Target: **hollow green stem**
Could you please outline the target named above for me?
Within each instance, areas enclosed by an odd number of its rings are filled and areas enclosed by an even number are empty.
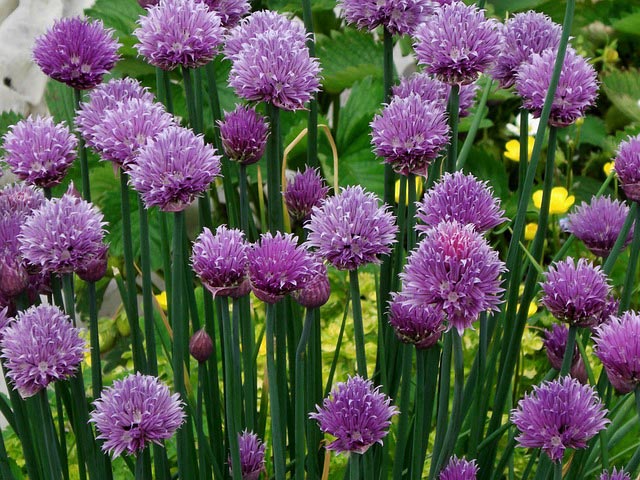
[[[171,113],[174,111],[170,86],[169,72],[156,67],[156,80],[157,96],[160,102],[164,104],[168,112]]]
[[[90,183],[88,161],[86,145],[83,137],[79,134],[78,139],[78,151],[80,163],[82,184],[82,195],[85,200],[89,202],[91,201]],[[74,106],[77,111],[79,109],[82,99],[82,91],[74,88]]]
[[[37,399],[39,410],[45,450],[43,457],[43,465],[46,465],[45,470],[49,470],[47,478],[53,480],[61,478],[61,471],[62,471],[59,454],[56,444],[56,439],[46,389],[42,389],[37,395]]]
[[[617,259],[625,243],[631,227],[637,215],[639,210],[637,202],[633,202],[633,203],[623,225],[616,241],[602,268],[603,272],[607,275],[610,274]]]
[[[270,134],[268,138],[266,155],[267,159],[267,175],[268,203],[267,207],[268,215],[269,231],[273,233],[283,230],[283,216],[281,188],[282,190],[281,179],[280,143],[280,109],[270,104],[266,104],[270,127]]]
[[[577,329],[579,328],[574,325],[570,325],[564,355],[562,365],[561,364],[560,377],[568,375],[571,367],[576,341]]]
[[[519,171],[518,180],[518,199],[520,200],[522,192],[523,183],[526,176],[528,163],[529,163],[528,142],[529,135],[528,132],[528,122],[529,112],[522,108],[520,115],[520,137],[519,141],[520,145],[520,150],[519,154],[520,158],[518,166]]]
[[[314,320],[315,309],[306,309],[304,324],[296,352],[295,373],[295,478],[298,480],[304,480],[305,476],[305,424],[307,411],[306,407],[305,390],[305,375],[307,368],[306,350]]]
[[[635,227],[632,241],[629,250],[630,252],[628,265],[626,270],[624,284],[619,307],[619,312],[623,312],[629,309],[632,294],[636,277],[636,272],[638,261],[640,254],[640,228]],[[635,224],[636,226],[640,225],[640,209],[636,209],[635,214]]]
[[[358,273],[357,268],[349,272],[350,286],[352,305],[354,328],[354,333],[356,348],[357,371],[360,376],[367,378],[366,356],[365,349],[364,329],[363,324]]]
[[[349,464],[350,480],[360,480],[361,477],[360,472],[360,455],[353,453],[351,453],[349,457]]]
[[[393,466],[393,480],[401,480],[403,476],[403,471],[405,467],[403,459],[408,443],[410,407],[411,402],[412,368],[413,353],[416,348],[412,345],[407,345],[403,344],[401,347],[402,353],[402,373],[400,397],[400,414],[396,444],[396,450],[399,454]]]
[[[460,87],[457,83],[451,86],[449,98],[449,123],[451,134],[451,140],[449,144],[447,153],[446,170],[447,172],[451,172],[455,171],[458,152],[458,137],[459,115],[459,97]]]
[[[465,165],[477,134],[480,124],[484,117],[483,112],[493,85],[492,80],[488,79],[482,94],[481,98],[478,103],[476,109],[476,113],[474,116],[470,127],[462,147],[460,150],[456,164],[456,170],[461,170]]]
[[[554,468],[554,480],[562,480],[562,462],[555,462],[554,465],[553,470]]]
[[[151,472],[151,468],[149,451],[150,450],[146,449],[139,453],[136,459],[135,474],[135,480],[144,480],[152,478]]]
[[[438,472],[438,461],[444,442],[447,426],[447,419],[449,399],[450,382],[452,347],[452,334],[446,334],[444,340],[444,344],[440,364],[440,378],[436,423],[436,432],[434,446],[432,452],[432,460],[430,468],[429,479],[433,480]]]
[[[281,417],[281,407],[278,392],[277,373],[275,359],[275,332],[276,310],[274,305],[267,304],[266,327],[267,359],[267,373],[269,386],[271,417],[271,427],[273,447],[273,459],[276,479],[285,479],[285,451],[283,426],[285,425],[286,419]]]

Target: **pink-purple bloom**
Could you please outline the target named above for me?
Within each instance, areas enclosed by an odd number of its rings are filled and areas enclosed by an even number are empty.
[[[534,386],[533,391],[520,400],[516,409],[511,411],[511,420],[521,432],[516,439],[521,447],[530,448],[541,448],[553,462],[561,462],[566,448],[579,449],[585,448],[589,440],[610,423],[606,417],[607,411],[591,385],[582,385],[577,379],[567,376],[554,381],[546,382],[539,386]]]
[[[477,477],[478,467],[475,460],[468,461],[464,458],[459,458],[455,455],[450,458],[448,463],[441,471],[439,475],[439,480],[476,480]]]
[[[610,474],[606,469],[600,476],[599,480],[631,480],[631,476],[622,469],[618,470],[614,467]]]
[[[58,307],[47,305],[38,305],[18,313],[14,321],[4,329],[0,347],[8,377],[23,398],[31,397],[54,381],[63,380],[75,375],[87,349],[86,341],[81,337],[79,329],[73,327],[69,318]]]
[[[343,189],[339,194],[328,198],[318,207],[313,208],[311,217],[305,226],[308,231],[308,245],[315,248],[318,254],[340,270],[352,270],[369,263],[379,263],[379,255],[389,254],[398,229],[393,215],[386,206],[380,207],[378,197],[374,194],[366,191],[360,186],[351,186]]]
[[[320,206],[323,201],[326,197],[329,189],[318,170],[307,166],[303,172],[298,171],[287,184],[284,194],[285,205],[290,216],[294,221],[299,222],[305,221],[310,217],[313,207]]]
[[[206,362],[210,357],[214,350],[213,340],[207,332],[205,328],[201,328],[192,335],[189,341],[189,353],[200,363]]]
[[[308,309],[314,308],[318,308],[327,303],[330,297],[331,289],[326,266],[320,259],[315,258],[314,270],[311,276],[301,289],[292,292],[292,296],[297,303]]]
[[[240,456],[241,474],[242,480],[258,480],[261,474],[266,471],[265,462],[266,445],[261,440],[255,433],[246,430],[238,435],[238,443]],[[230,475],[233,476],[231,461],[229,461],[229,467]]]
[[[626,140],[620,143],[615,160],[614,169],[620,181],[621,187],[629,200],[636,201],[640,201],[640,135],[634,137],[630,137]]]
[[[60,183],[66,174],[76,157],[77,140],[64,123],[56,124],[51,117],[31,116],[13,125],[3,137],[4,142],[3,147],[6,153],[3,159],[10,167],[12,172],[27,183],[42,187],[52,187]]]
[[[269,132],[268,124],[263,116],[257,113],[255,109],[247,106],[237,105],[234,111],[225,113],[223,121],[219,121],[220,135],[225,154],[231,159],[245,165],[250,165],[259,161],[263,155],[266,147],[267,139]]]
[[[31,214],[32,210],[39,208],[45,201],[44,193],[39,189],[24,183],[15,183],[6,186],[0,190],[0,215],[8,215],[18,217],[22,220]]]
[[[221,24],[224,28],[229,29],[235,27],[244,16],[248,14],[251,9],[251,6],[248,0],[199,0],[206,4],[210,10],[218,14],[221,19]]]
[[[373,445],[377,443],[382,444],[384,438],[388,433],[392,417],[399,413],[396,407],[391,406],[391,398],[379,391],[380,387],[374,387],[371,381],[357,375],[348,378],[347,382],[341,382],[335,385],[328,397],[324,399],[322,407],[316,405],[316,412],[309,413],[309,417],[317,421],[321,431],[336,437],[326,448],[340,453],[346,452],[363,454]]]
[[[548,360],[553,368],[560,372],[562,365],[565,354],[568,337],[568,327],[563,324],[555,324],[548,330],[544,330],[544,335],[543,342]],[[587,375],[584,363],[580,354],[578,347],[576,343],[572,356],[570,371],[571,376],[578,379],[582,384],[587,383]]]
[[[178,393],[171,395],[168,387],[159,381],[157,377],[137,373],[115,381],[111,387],[106,388],[95,402],[90,421],[94,423],[99,434],[96,438],[104,440],[101,448],[115,458],[123,453],[137,455],[150,443],[160,444],[165,440],[172,437],[176,431],[184,422],[183,404]]]
[[[139,192],[147,208],[157,206],[164,211],[173,212],[185,210],[198,196],[202,195],[220,172],[220,157],[212,146],[204,142],[203,136],[194,134],[192,130],[177,126],[171,126],[158,134],[155,138],[140,149],[137,159],[130,167],[129,173],[131,186]]]
[[[389,322],[393,328],[397,338],[403,343],[412,344],[418,349],[426,349],[435,345],[438,341],[446,328],[444,315],[442,310],[430,305],[425,307],[418,307],[406,302],[401,292],[397,294],[392,294],[392,299],[389,303],[389,309],[388,314]]]
[[[117,52],[119,45],[113,37],[113,30],[105,28],[101,20],[93,21],[76,17],[57,19],[51,28],[35,40],[33,52],[34,60],[46,75],[79,90],[91,89],[101,83],[103,76],[111,70],[120,58]]]
[[[399,35],[412,34],[416,28],[434,9],[433,2],[429,0],[386,0],[382,1],[370,0],[339,0],[337,6],[341,8],[348,23],[355,24],[359,29],[374,30],[381,25],[392,34]]]
[[[4,214],[0,216],[0,296],[7,298],[12,298],[18,295],[27,287],[29,279],[29,275],[19,250],[18,236],[20,232],[22,221],[18,216],[13,216],[9,214]]]

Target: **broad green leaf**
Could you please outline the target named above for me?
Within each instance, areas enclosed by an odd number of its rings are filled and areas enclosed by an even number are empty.
[[[7,112],[2,112],[0,115],[0,137],[2,137],[8,132],[9,128],[17,123],[23,119],[22,115],[16,113],[12,111]],[[4,154],[4,149],[0,148],[0,156]],[[4,142],[0,142],[0,146]]]
[[[610,74],[603,78],[602,82],[602,86],[608,97],[611,101],[623,114],[636,121],[640,121],[640,78],[637,70],[628,70],[626,71],[617,71]]]
[[[640,35],[640,12],[634,12],[634,13],[627,15],[612,23],[612,27],[617,31],[623,33],[631,35]]]
[[[504,200],[510,195],[508,185],[508,179],[503,162],[486,150],[478,147],[473,147],[470,153],[464,169],[474,174],[478,179],[488,181],[493,188],[495,194]]]

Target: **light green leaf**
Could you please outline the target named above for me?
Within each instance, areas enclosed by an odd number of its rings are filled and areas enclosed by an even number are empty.
[[[625,71],[616,71],[605,77],[602,81],[602,86],[608,97],[611,101],[623,114],[636,121],[640,121],[640,79],[638,70],[629,70]]]

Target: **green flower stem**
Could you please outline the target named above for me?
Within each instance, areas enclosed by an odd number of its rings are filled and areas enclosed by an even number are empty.
[[[398,457],[394,463],[393,468],[393,480],[402,480],[405,465],[402,459],[409,443],[409,423],[411,396],[413,352],[416,348],[412,345],[401,344],[402,356],[402,374],[400,398],[400,414],[396,444],[396,452],[398,452]],[[415,408],[419,408],[416,403]]]
[[[629,214],[627,216],[616,241],[602,268],[603,272],[607,275],[610,274],[617,259],[622,250],[631,227],[640,209],[639,208],[637,203],[633,202],[630,208]]]
[[[640,465],[640,446],[638,446],[632,457],[629,461],[625,467],[625,471],[631,474],[635,474],[637,470]],[[634,392],[635,400],[636,412],[640,418],[640,386],[637,386]]]
[[[171,92],[170,85],[169,72],[166,71],[156,66],[156,80],[157,96],[159,100],[165,105],[166,109],[170,114],[174,112]]]
[[[44,452],[41,452],[43,465],[46,465],[45,470],[48,470],[47,478],[53,480],[62,478],[61,473],[62,469],[60,461],[58,449],[56,445],[56,439],[46,389],[42,389],[37,395],[37,399],[39,410],[40,418],[34,421],[40,422],[41,431],[43,435],[44,445]]]
[[[365,347],[364,330],[363,325],[358,272],[357,268],[349,272],[350,286],[352,305],[354,328],[354,333],[356,348],[357,371],[360,376],[367,379],[367,373]]]
[[[305,398],[305,374],[307,370],[307,359],[306,350],[315,316],[316,309],[306,309],[304,324],[296,352],[295,373],[295,478],[298,480],[304,480],[305,476],[305,425],[307,413],[307,408]]]
[[[248,239],[249,236],[249,224],[250,208],[248,194],[248,181],[246,165],[241,163],[239,169],[240,213],[240,227]]]
[[[283,230],[283,216],[281,187],[281,168],[280,145],[280,112],[279,108],[267,103],[266,105],[270,126],[270,134],[267,141],[267,148],[266,152],[267,164],[267,178],[268,200],[267,204],[269,231],[273,233]]]
[[[281,417],[281,410],[280,399],[278,393],[278,381],[275,358],[275,322],[283,319],[276,319],[276,310],[275,305],[267,304],[266,325],[267,365],[267,372],[269,388],[271,419],[271,429],[273,448],[273,460],[276,479],[285,479],[285,446],[284,429],[286,418]]]
[[[461,170],[466,163],[469,153],[470,152],[477,134],[481,122],[484,118],[485,115],[481,115],[484,111],[489,95],[493,85],[493,81],[487,77],[486,84],[481,97],[476,107],[476,113],[474,116],[470,127],[462,147],[458,155],[456,166],[456,170]]]
[[[555,462],[554,465],[553,470],[554,468],[554,480],[562,480],[562,462]]]
[[[360,480],[361,477],[360,472],[360,455],[355,453],[349,453],[349,459],[348,466],[349,470],[350,480]]]
[[[384,101],[388,101],[391,97],[394,73],[393,48],[393,34],[386,28],[384,28],[383,35],[383,71]]]
[[[185,91],[187,111],[191,128],[197,133],[201,133],[198,122],[198,117],[197,117],[195,92],[191,70],[189,68],[182,66],[182,75]]]
[[[82,185],[82,196],[86,201],[91,202],[90,182],[87,151],[85,142],[83,137],[79,134],[78,139],[78,150],[80,162]],[[74,109],[78,111],[82,100],[82,91],[74,88]]]
[[[439,358],[440,354],[438,346],[433,346],[427,350],[417,349],[416,352],[417,359],[416,372],[416,387],[415,410],[413,445],[413,453],[411,463],[411,479],[420,480],[422,477],[430,428],[431,420],[437,387],[437,382],[439,370]]]
[[[135,479],[140,480],[151,479],[152,477],[151,473],[150,456],[149,451],[150,450],[146,449],[136,457],[135,474]]]
[[[636,272],[638,261],[640,254],[640,228],[634,228],[634,232],[631,244],[629,248],[630,255],[625,275],[623,290],[620,301],[619,309],[619,313],[623,312],[629,309],[631,298],[636,277]],[[640,211],[636,207],[635,216],[635,224],[636,226],[640,225]]]
[[[58,435],[60,452],[67,452],[66,439],[66,431],[62,395],[62,389],[58,382],[54,383],[56,403],[56,409],[58,424]],[[68,459],[66,453],[61,453],[60,457],[62,461],[62,475],[65,480],[69,480],[69,470]],[[0,434],[0,439],[3,437]]]
[[[435,479],[438,472],[437,465],[444,442],[447,426],[447,419],[449,399],[450,382],[452,347],[452,335],[446,334],[444,340],[444,344],[440,364],[440,377],[437,412],[436,417],[436,429],[435,440],[432,452],[432,458],[429,475],[429,480]]]
[[[477,454],[477,447],[481,436],[485,418],[480,416],[486,396],[481,394],[484,386],[484,376],[486,365],[488,342],[488,324],[486,311],[480,314],[478,351],[476,356],[477,362],[477,375],[475,379],[468,377],[468,382],[473,382],[475,396],[470,417],[471,421],[468,452],[469,458],[475,458]],[[463,403],[463,411],[466,411]]]
[[[222,409],[220,397],[215,334],[211,336],[213,340],[214,349],[209,360],[199,366],[200,374],[203,380],[204,398],[205,407],[209,429],[209,448],[213,453],[212,465],[214,473],[214,478],[222,478],[222,465],[226,463],[225,452],[219,446],[224,444],[221,414]],[[207,327],[208,332],[216,331]],[[209,369],[211,373],[209,376]]]
[[[4,440],[3,435],[0,435],[0,477],[7,480],[16,480],[12,473],[10,468],[9,461]]]
[[[579,328],[574,325],[570,325],[562,364],[559,376],[561,377],[565,376],[569,374],[572,362],[574,349],[575,349],[577,330]]]
[[[322,349],[321,338],[322,332],[320,322],[320,309],[312,309],[313,318],[308,345],[307,361],[306,362],[307,370],[305,376],[306,387],[305,400],[306,407],[304,411],[309,412],[314,410],[316,404],[320,404],[323,398],[322,357]],[[309,478],[321,478],[320,467],[322,460],[323,448],[322,450],[321,445],[324,435],[319,429],[316,421],[307,417],[306,419],[307,445],[308,457],[307,462]]]
[[[448,147],[446,165],[446,171],[451,172],[455,171],[458,152],[458,138],[459,116],[459,97],[460,87],[457,83],[451,86],[448,109],[450,130],[451,134],[451,140]]]
[[[522,108],[520,115],[520,153],[519,151],[520,158],[518,167],[519,171],[518,178],[518,199],[520,200],[522,192],[523,182],[526,176],[529,159],[528,158],[528,122],[529,112]]]
[[[200,363],[197,373],[198,377],[197,382],[197,398],[195,420],[198,445],[199,478],[199,480],[205,480],[210,477],[209,465],[206,457],[204,445],[206,444],[207,440],[205,436],[203,427],[204,421],[203,401],[204,385],[203,379],[204,373],[201,368],[203,363]]]
[[[318,135],[318,114],[317,95],[315,92],[309,106],[309,110],[307,126],[308,130],[307,135],[307,164],[314,168],[319,166],[317,151]],[[311,4],[311,0],[302,0],[302,15],[306,31],[310,34],[307,39],[306,44],[309,50],[310,56],[315,57],[315,52],[314,29]]]
[[[255,432],[256,425],[257,403],[257,379],[256,364],[253,360],[256,342],[255,337],[254,324],[252,320],[249,295],[238,299],[234,299],[233,303],[234,313],[239,310],[240,314],[240,327],[242,347],[242,361],[244,377],[243,394],[245,405],[245,427]]]
[[[204,133],[203,105],[203,84],[202,79],[203,69],[193,69],[194,79],[194,98],[196,118],[195,122],[197,126],[196,132],[200,133]]]
[[[409,174],[407,178],[408,198],[406,227],[407,233],[407,250],[410,251],[414,248],[417,242],[417,233],[415,228],[416,216],[416,201],[417,179],[415,174]]]

